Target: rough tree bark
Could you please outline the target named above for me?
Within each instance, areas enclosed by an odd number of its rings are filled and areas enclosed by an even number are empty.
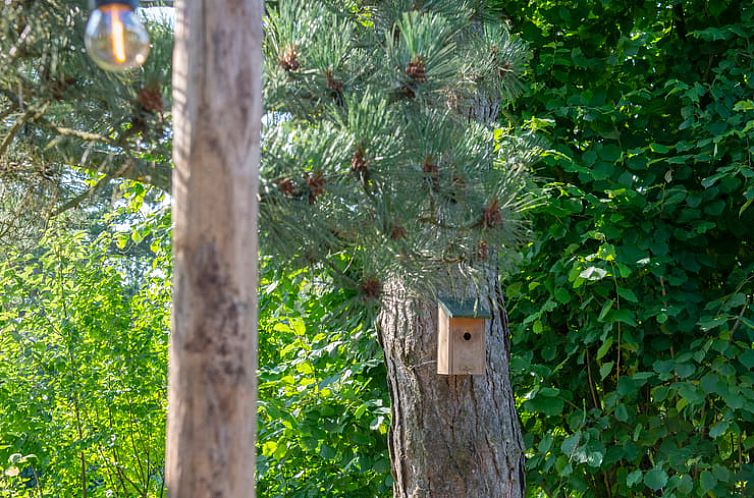
[[[488,276],[488,291],[480,299],[488,299],[492,316],[486,328],[486,370],[483,376],[442,376],[437,374],[437,304],[414,296],[396,279],[385,286],[377,325],[386,362],[392,414],[389,444],[394,484],[394,498],[523,498],[525,494],[525,478],[523,442],[509,376],[510,340],[504,298],[497,284],[497,275],[492,271]],[[500,101],[479,94],[468,107],[467,119],[487,123],[496,120]]]
[[[413,297],[395,280],[386,286],[378,326],[386,361],[392,406],[392,421],[389,440],[394,483],[394,498],[521,498],[525,496],[523,445],[509,377],[509,347],[507,318],[502,295],[499,291],[492,291],[491,302],[492,318],[488,323],[486,333],[487,346],[486,373],[479,376],[441,376],[436,373],[437,341],[437,303]]]
[[[166,478],[169,496],[176,498],[243,498],[254,497],[256,364],[257,183],[262,107],[262,0],[180,0],[176,2],[176,41],[173,82],[174,116],[174,252],[175,262],[173,330],[170,349]]]

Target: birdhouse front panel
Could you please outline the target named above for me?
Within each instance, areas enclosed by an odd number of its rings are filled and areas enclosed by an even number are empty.
[[[481,316],[458,316],[459,312],[454,315],[454,308],[445,303],[441,303],[438,312],[438,374],[447,375],[481,375],[485,374],[486,356],[486,319]]]

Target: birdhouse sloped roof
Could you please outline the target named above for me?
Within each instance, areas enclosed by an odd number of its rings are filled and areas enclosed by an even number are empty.
[[[443,308],[448,316],[452,318],[477,318],[488,319],[492,317],[488,307],[479,300],[474,298],[463,299],[449,298],[441,298],[439,303]]]

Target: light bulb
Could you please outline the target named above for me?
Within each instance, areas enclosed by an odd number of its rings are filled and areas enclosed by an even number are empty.
[[[146,60],[150,47],[148,34],[142,23],[135,12],[135,2],[131,0],[122,0],[118,2],[107,0],[97,0],[96,7],[92,12],[86,27],[85,42],[89,55],[98,66],[109,71],[124,71],[141,66]]]

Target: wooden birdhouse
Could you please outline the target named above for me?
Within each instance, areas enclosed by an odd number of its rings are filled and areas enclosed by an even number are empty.
[[[475,299],[460,300],[456,299],[441,299],[438,305],[438,342],[437,373],[443,375],[481,375],[485,374],[486,358],[486,320],[491,317],[489,310],[485,308]]]

